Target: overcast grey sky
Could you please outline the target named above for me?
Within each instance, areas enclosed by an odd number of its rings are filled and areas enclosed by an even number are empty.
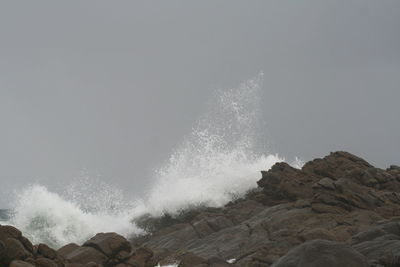
[[[135,194],[141,191],[154,167],[166,160],[171,150],[179,144],[206,107],[206,103],[216,88],[232,87],[262,71],[265,75],[262,98],[262,116],[271,151],[291,159],[296,155],[307,161],[335,150],[348,150],[381,167],[400,163],[400,104],[400,1],[373,0],[319,1],[109,1],[18,1],[12,0],[0,2],[0,180],[4,194],[27,182],[39,182],[53,186],[77,176],[82,171],[99,176]],[[7,203],[3,194],[0,205]]]

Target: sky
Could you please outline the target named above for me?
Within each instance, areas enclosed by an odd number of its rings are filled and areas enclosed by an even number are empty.
[[[269,151],[291,159],[297,156],[306,161],[339,150],[347,150],[382,168],[400,163],[400,126],[398,122],[400,91],[400,1],[393,0],[299,1],[127,1],[79,0],[63,1],[10,1],[0,2],[0,173],[1,189],[0,206],[7,206],[8,194],[16,188],[37,182],[55,187],[81,175],[96,176],[133,194],[140,194],[151,179],[153,170],[163,162],[191,130],[197,119],[205,112],[206,104],[216,89],[234,87],[261,72],[265,74],[261,94],[263,130]]]

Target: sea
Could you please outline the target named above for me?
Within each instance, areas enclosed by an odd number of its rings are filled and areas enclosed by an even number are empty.
[[[192,130],[172,152],[162,165],[153,172],[154,183],[143,198],[133,198],[128,196],[120,189],[88,177],[83,177],[73,180],[63,193],[51,192],[44,183],[30,185],[16,192],[14,206],[9,210],[0,210],[0,224],[12,224],[34,243],[45,243],[56,248],[72,242],[80,244],[99,232],[116,232],[128,237],[145,233],[146,232],[135,224],[135,219],[145,215],[160,216],[166,213],[174,215],[184,210],[199,206],[221,207],[233,199],[241,197],[249,190],[256,187],[256,183],[260,178],[260,171],[269,169],[272,165],[285,159],[274,153],[268,152],[268,148],[261,145],[260,139],[263,123],[260,118],[260,96],[262,88],[263,73],[244,82],[235,88],[216,90],[207,105],[207,111],[194,122]],[[296,159],[291,166],[300,167],[302,162]]]

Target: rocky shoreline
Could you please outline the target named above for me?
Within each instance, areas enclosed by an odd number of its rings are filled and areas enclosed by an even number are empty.
[[[362,267],[395,267],[400,265],[400,167],[392,166],[387,169],[375,168],[366,161],[347,152],[335,152],[321,159],[316,159],[305,164],[301,170],[293,168],[285,163],[277,163],[268,171],[262,172],[262,178],[258,182],[258,187],[242,198],[234,201],[221,208],[199,208],[174,216],[165,215],[161,218],[143,217],[135,222],[149,231],[147,235],[127,239],[115,233],[100,233],[83,244],[69,244],[57,250],[51,248],[44,244],[33,245],[19,230],[11,226],[0,226],[0,266],[25,267],[35,266],[50,267],[108,266],[129,267],[143,267],[164,266],[175,264],[180,267],[232,266],[315,267]]]

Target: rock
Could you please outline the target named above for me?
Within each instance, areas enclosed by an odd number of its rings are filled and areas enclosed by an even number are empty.
[[[299,199],[307,199],[311,198],[313,194],[312,185],[321,178],[318,177],[294,168],[286,163],[282,162],[281,163],[277,163],[267,172],[262,171],[262,178],[256,183],[264,190],[264,194],[269,198],[265,204],[276,204],[289,201],[295,201]]]
[[[57,254],[65,258],[66,256],[67,255],[73,251],[79,248],[80,248],[80,246],[74,243],[69,243],[71,244],[68,244],[64,246],[57,250]]]
[[[233,265],[222,259],[217,257],[213,257],[204,262],[208,265],[206,266],[215,267],[232,267]]]
[[[129,259],[129,260],[126,261],[127,264],[139,267],[144,267],[148,266],[146,264],[149,262],[153,255],[153,253],[150,249],[143,247],[138,249],[137,249]]]
[[[86,264],[90,262],[93,262],[99,264],[104,264],[107,260],[108,259],[106,255],[105,255],[101,252],[91,247],[80,247],[78,248],[73,250],[69,253],[63,256],[72,263],[77,263]]]
[[[89,240],[85,242],[83,246],[92,247],[100,251],[109,257],[114,257],[118,252],[123,251],[131,252],[132,248],[130,243],[123,237],[122,236],[115,233],[100,233],[95,236]]]
[[[65,263],[65,266],[63,267],[81,267],[85,265],[78,263],[77,263]]]
[[[179,257],[177,262],[179,262],[179,263],[178,267],[189,267],[197,265],[202,263],[206,260],[194,254],[189,252],[190,253],[185,253],[185,254]]]
[[[305,243],[291,250],[284,256],[271,266],[274,267],[322,267],[320,266],[329,267],[364,267],[368,266],[368,260],[361,254],[349,246],[343,243],[335,242],[324,240],[314,240]]]
[[[315,186],[319,186],[323,188],[331,190],[335,190],[335,188],[334,181],[331,179],[326,177],[324,178],[323,178],[315,184]]]
[[[4,242],[0,241],[0,262],[4,261],[7,254],[7,250],[5,245]]]
[[[53,259],[52,260],[57,258],[57,252],[53,249],[44,244],[39,244],[37,249],[37,253],[41,255],[46,258],[51,259]]]
[[[16,228],[12,226],[6,225],[2,225],[4,226],[0,226],[0,241],[6,242],[4,241],[9,238],[19,239],[22,237],[22,233]]]
[[[10,267],[33,267],[36,266],[32,264],[24,261],[19,260],[15,260],[11,262],[9,266]]]
[[[305,232],[301,233],[299,237],[300,237],[302,241],[307,241],[317,239],[332,240],[332,241],[336,240],[335,236],[329,231],[325,229],[321,228],[313,228],[315,229],[306,230]]]
[[[102,267],[102,265],[94,262],[90,262],[84,265],[86,267]]]
[[[25,249],[31,253],[33,253],[33,246],[31,242],[26,237],[22,236],[19,240],[23,245]]]
[[[23,260],[27,258],[32,255],[24,248],[24,247],[21,243],[21,242],[16,239],[12,238],[7,238],[4,242],[4,244],[7,250],[7,253],[5,259],[5,263],[9,263],[13,261],[14,260]]]
[[[37,258],[35,261],[35,265],[39,267],[58,267],[57,263],[56,263],[53,261],[49,259],[45,258]]]
[[[321,176],[330,178],[334,180],[344,177],[351,171],[357,169],[366,169],[372,167],[369,163],[362,159],[358,157],[347,152],[341,151],[337,151],[339,152],[334,152],[327,156],[322,159],[316,159],[311,161],[307,163],[303,166],[302,171]]]
[[[396,266],[395,263],[399,262],[400,250],[400,240],[382,240],[376,239],[373,241],[367,241],[357,244],[352,247],[365,256],[370,260],[376,260],[386,266]]]

